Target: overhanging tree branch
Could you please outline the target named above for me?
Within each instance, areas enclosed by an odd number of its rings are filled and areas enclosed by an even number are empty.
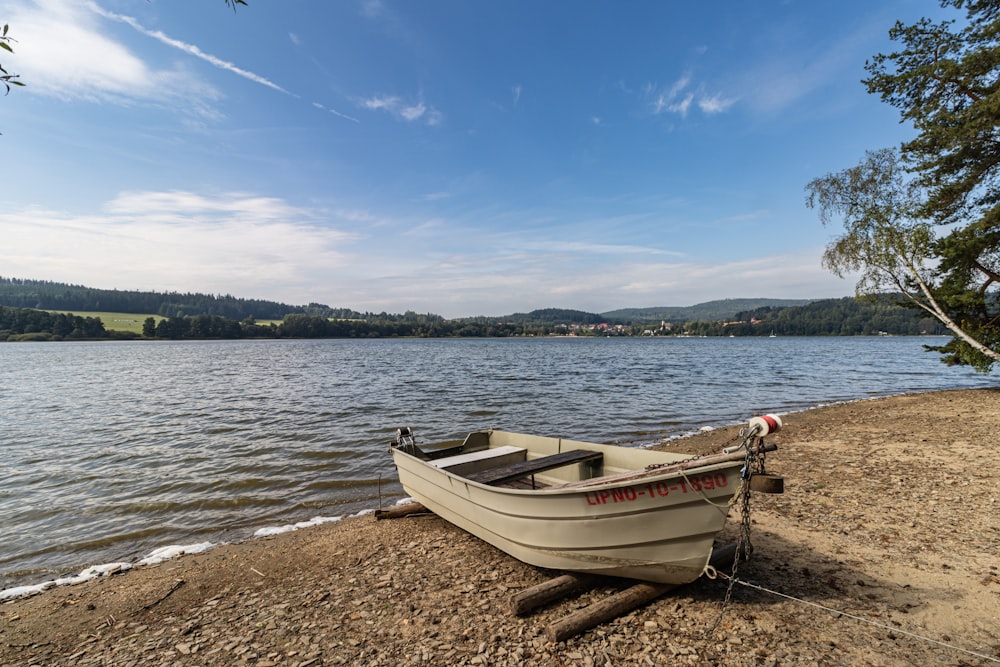
[[[812,181],[808,186],[807,206],[819,208],[821,222],[842,221],[845,233],[826,248],[823,265],[842,276],[848,270],[862,273],[855,290],[861,296],[891,287],[944,324],[955,337],[944,346],[929,348],[943,353],[946,363],[971,365],[985,373],[1000,360],[1000,120],[1000,4],[995,0],[941,0],[941,6],[965,10],[967,20],[960,26],[953,20],[937,23],[925,18],[909,26],[897,21],[888,34],[900,47],[895,53],[875,55],[866,65],[868,90],[899,110],[902,121],[912,123],[918,135],[895,150],[869,152],[859,166]]]

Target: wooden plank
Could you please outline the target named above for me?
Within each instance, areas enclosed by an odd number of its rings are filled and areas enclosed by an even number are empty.
[[[496,485],[556,468],[572,464],[599,460],[603,457],[603,453],[584,450],[572,450],[538,458],[531,460],[512,464],[468,475],[467,478],[484,484]]]
[[[434,459],[428,462],[430,466],[441,469],[446,469],[470,463],[489,460],[495,458],[501,458],[520,455],[526,452],[526,448],[511,446],[504,446],[496,448],[479,450],[470,452],[466,452],[442,458]]]

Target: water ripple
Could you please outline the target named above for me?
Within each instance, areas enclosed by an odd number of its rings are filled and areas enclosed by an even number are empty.
[[[138,558],[167,543],[246,540],[260,526],[309,519],[318,513],[349,514],[401,495],[386,445],[397,426],[413,426],[422,442],[462,439],[470,430],[490,427],[638,446],[712,425],[738,422],[765,411],[789,412],[823,403],[922,390],[991,384],[966,369],[948,368],[922,349],[925,339],[778,339],[600,339],[146,342],[0,345],[0,413],[5,455],[0,463],[0,521],[6,537],[0,544],[0,589],[49,577],[96,563]]]

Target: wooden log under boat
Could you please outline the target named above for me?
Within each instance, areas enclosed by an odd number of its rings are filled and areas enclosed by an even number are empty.
[[[679,587],[678,585],[645,582],[641,582],[579,610],[552,624],[546,629],[546,636],[550,641],[560,642],[582,633],[596,626],[625,614]],[[718,569],[732,562],[736,554],[736,544],[730,544],[715,550],[709,564]]]
[[[417,502],[413,502],[397,506],[387,510],[376,510],[374,514],[376,520],[400,518],[406,516],[418,513],[426,513],[430,511],[423,505]]]
[[[591,587],[602,579],[598,576],[579,574],[564,574],[526,589],[512,596],[510,602],[510,607],[513,614],[521,616],[549,603],[563,598],[574,592]]]

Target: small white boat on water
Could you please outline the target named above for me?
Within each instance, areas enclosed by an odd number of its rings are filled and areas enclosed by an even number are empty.
[[[745,480],[742,471],[752,457],[776,448],[763,442],[763,436],[780,428],[780,418],[770,415],[751,419],[749,434],[735,451],[699,457],[673,453],[490,430],[472,433],[464,440],[425,451],[416,445],[411,428],[400,429],[390,448],[404,491],[434,513],[522,561],[538,567],[675,584],[689,583],[703,574],[712,552],[714,538],[724,527],[731,501]]]

